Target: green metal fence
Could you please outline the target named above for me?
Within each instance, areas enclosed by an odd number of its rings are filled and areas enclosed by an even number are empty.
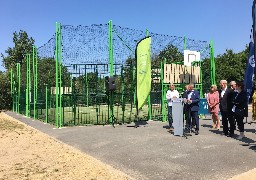
[[[21,66],[18,62],[16,69],[11,70],[11,89],[13,104],[13,111],[20,113],[32,118],[41,120],[47,123],[53,124],[57,127],[78,125],[101,124],[99,125],[113,124],[111,125],[128,123],[140,120],[155,120],[166,121],[167,119],[165,94],[168,89],[168,84],[163,82],[164,71],[163,66],[166,61],[162,59],[159,67],[152,67],[152,90],[148,98],[148,102],[143,107],[138,116],[136,116],[136,98],[135,59],[134,55],[137,42],[144,37],[150,35],[152,36],[152,55],[154,59],[167,45],[172,44],[180,51],[187,48],[200,51],[202,49],[205,57],[214,52],[212,47],[211,52],[207,49],[209,46],[207,42],[198,41],[198,45],[195,45],[195,41],[184,37],[170,36],[136,30],[112,25],[112,20],[108,24],[104,25],[80,26],[76,27],[63,25],[56,23],[56,32],[53,38],[48,41],[45,45],[39,48],[33,47],[33,51],[26,55],[26,64]],[[106,77],[114,77],[116,86],[116,90],[107,92]],[[50,68],[45,72],[40,64],[44,62],[50,64]],[[183,92],[185,84],[176,84],[177,89],[181,92]],[[202,90],[201,80],[200,83],[195,85],[196,89]],[[196,66],[201,66],[201,62],[197,62]],[[155,77],[159,80],[157,82],[153,81]]]

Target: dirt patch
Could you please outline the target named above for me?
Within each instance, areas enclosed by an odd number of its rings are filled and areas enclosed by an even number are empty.
[[[256,178],[256,168],[254,169],[253,169],[249,171],[233,177],[234,178],[229,179],[232,180],[255,180]]]
[[[104,180],[109,179],[113,180],[132,179],[131,177],[111,167],[88,155],[87,155],[72,147],[62,143],[14,119],[3,113],[0,113],[0,155],[1,159],[0,164],[0,179],[83,179],[96,180],[100,179]]]

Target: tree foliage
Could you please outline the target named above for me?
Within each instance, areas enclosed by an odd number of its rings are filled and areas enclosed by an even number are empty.
[[[202,68],[201,66],[202,72],[202,85],[203,91],[204,93],[209,91],[210,85],[211,87],[211,83],[210,68],[211,68],[210,65],[210,60],[211,59],[207,58],[203,60],[202,63]]]
[[[1,83],[0,90],[0,110],[3,109],[10,109],[12,104],[11,102],[12,102],[11,96],[10,85],[10,78],[9,73],[6,72],[4,73],[0,71],[0,85]]]
[[[38,89],[43,89],[45,86],[46,83],[49,87],[55,87],[56,85],[56,62],[54,59],[50,58],[44,58],[38,60]],[[62,86],[66,87],[70,87],[70,74],[65,66],[61,65],[62,71]]]
[[[235,53],[231,50],[226,50],[225,54],[218,55],[215,59],[216,75],[216,81],[217,85],[219,84],[220,80],[227,80],[227,82],[233,81],[243,81],[246,68],[246,64],[248,59],[249,51],[248,45],[244,50],[238,53]],[[211,85],[210,74],[210,59],[204,59],[202,65],[202,72],[203,78],[202,76],[203,84],[203,92],[208,92]]]
[[[9,69],[16,66],[14,65],[18,62],[22,64],[24,63],[25,57],[27,53],[31,53],[34,43],[34,39],[31,37],[29,37],[26,31],[21,30],[18,32],[14,32],[13,35],[13,39],[14,47],[8,47],[6,51],[4,52],[8,55],[5,57],[1,52],[1,56],[3,60],[3,66],[7,69]]]
[[[6,51],[7,56],[5,57],[2,53],[1,55],[3,64],[7,71],[3,73],[2,72],[0,77],[1,85],[6,89],[1,91],[3,99],[1,101],[6,103],[2,108],[11,108],[10,102],[11,102],[10,98],[11,94],[10,89],[11,85],[10,84],[10,77],[9,75],[12,68],[13,71],[13,79],[15,82],[15,87],[18,88],[17,69],[16,63],[21,63],[20,72],[21,73],[20,80],[20,85],[21,95],[25,95],[26,86],[27,78],[27,63],[26,54],[31,54],[30,68],[31,84],[31,89],[33,92],[34,86],[34,79],[35,75],[32,58],[32,51],[34,43],[33,38],[29,37],[27,33],[21,30],[19,33],[15,32],[13,34],[13,38],[14,48],[8,47]],[[56,61],[51,58],[38,58],[38,74],[37,78],[38,82],[38,93],[43,94],[42,98],[44,98],[46,83],[50,87],[55,87],[56,79],[55,74],[56,76]],[[64,83],[61,85],[65,87],[70,86],[70,75],[68,72],[67,68],[61,65],[62,69],[62,82]]]
[[[124,74],[123,76],[125,77],[124,82],[126,87],[125,90],[126,88],[126,93],[133,92],[135,91],[135,85],[133,81],[133,72],[135,77],[135,65],[136,61],[135,58],[133,58],[129,57],[126,61],[126,64],[124,66]]]
[[[161,51],[160,52],[160,53],[153,58],[152,63],[152,67],[160,67],[161,61],[164,61],[166,58],[166,63],[168,64],[180,62],[183,62],[183,54],[180,52],[179,52],[178,48],[172,45],[168,45],[166,48]]]
[[[1,53],[2,62],[4,67],[6,68],[6,72],[1,72],[0,77],[1,90],[0,101],[1,103],[0,108],[3,109],[10,109],[12,104],[11,93],[10,86],[11,88],[10,75],[10,70],[13,69],[13,72],[16,73],[16,63],[21,63],[21,86],[25,86],[26,82],[24,74],[26,74],[26,70],[24,69],[25,57],[27,53],[31,53],[34,43],[34,39],[28,36],[27,32],[21,30],[18,32],[14,32],[13,35],[13,39],[14,47],[8,47],[6,51],[5,50],[6,56],[5,55]]]
[[[249,49],[247,46],[246,49],[241,52],[237,53],[235,53],[231,50],[226,50],[226,52],[222,55],[218,55],[216,59],[215,57],[216,69],[216,81],[218,82],[223,79],[225,79],[229,82],[233,80],[239,81],[244,80],[244,75],[246,67],[246,65],[249,53]]]

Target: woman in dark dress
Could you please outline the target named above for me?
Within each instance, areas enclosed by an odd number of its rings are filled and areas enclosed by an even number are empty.
[[[244,123],[243,121],[246,114],[247,106],[247,94],[245,90],[244,89],[244,83],[242,82],[237,82],[237,89],[238,93],[236,97],[234,98],[233,102],[234,106],[233,106],[232,110],[234,113],[234,118],[236,119],[240,132],[240,134],[237,139],[241,140],[242,139],[245,137],[244,132]]]

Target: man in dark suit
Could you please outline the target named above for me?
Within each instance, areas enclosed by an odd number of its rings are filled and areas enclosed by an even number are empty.
[[[221,80],[220,83],[221,90],[219,91],[220,97],[220,111],[222,116],[223,134],[224,135],[228,136],[233,137],[234,135],[235,126],[234,119],[231,114],[232,112],[232,106],[233,96],[234,94],[233,90],[227,87],[227,81],[225,80]],[[228,123],[230,124],[230,128],[228,127]]]
[[[194,84],[189,84],[188,87],[189,90],[187,91],[186,98],[187,108],[188,112],[188,116],[187,121],[189,133],[192,129],[192,124],[191,119],[193,119],[195,123],[196,126],[195,131],[195,135],[198,135],[199,133],[199,115],[198,117],[199,106],[200,98],[199,91],[195,90],[194,89]]]

